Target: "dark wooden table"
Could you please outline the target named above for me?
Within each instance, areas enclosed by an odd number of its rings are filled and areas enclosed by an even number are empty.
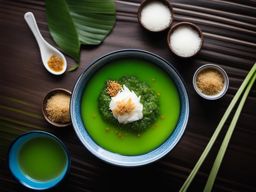
[[[47,41],[54,45],[48,30],[44,2],[35,0],[0,0],[0,191],[24,192],[29,190],[20,185],[12,176],[7,165],[7,152],[10,142],[19,135],[31,130],[44,130],[54,133],[64,141],[72,155],[72,164],[70,172],[65,181],[51,191],[171,191],[178,191],[198,159],[212,134],[225,110],[248,72],[256,60],[256,2],[252,0],[173,0],[175,22],[190,21],[202,28],[205,40],[202,51],[195,58],[188,60],[181,60],[174,57],[169,51],[166,44],[166,33],[155,35],[145,32],[138,24],[136,14],[140,1],[136,0],[128,1],[116,1],[117,11],[117,20],[115,28],[102,45],[93,47],[83,47],[81,51],[81,67],[73,73],[67,73],[61,77],[54,77],[47,72],[42,65],[37,44],[23,18],[24,12],[31,11],[35,14],[40,30]],[[52,88],[61,87],[71,90],[79,75],[89,66],[92,61],[106,53],[123,48],[138,48],[156,53],[174,64],[186,82],[190,99],[191,110],[189,122],[183,138],[170,153],[160,160],[152,164],[136,168],[126,168],[116,167],[105,163],[93,156],[81,143],[76,136],[72,127],[64,128],[55,128],[46,123],[42,117],[41,108],[43,96]],[[250,94],[235,130],[214,186],[214,191],[256,191],[256,93],[255,86]],[[199,66],[207,63],[218,64],[226,70],[230,78],[230,87],[225,97],[217,101],[205,101],[196,94],[192,86],[192,75]],[[193,191],[202,191],[210,169],[223,136],[223,132],[189,190]],[[69,65],[74,64],[73,60],[67,57]],[[229,120],[224,130],[226,130]]]

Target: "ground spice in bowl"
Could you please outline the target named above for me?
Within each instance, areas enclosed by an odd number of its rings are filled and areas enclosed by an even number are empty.
[[[70,96],[67,95],[63,93],[56,93],[56,94],[52,96],[47,100],[46,109],[47,114],[49,119],[54,122],[59,123],[66,123],[70,122],[70,115],[69,110],[70,100]]]
[[[224,78],[222,74],[217,70],[212,68],[208,68],[210,69],[205,69],[200,72],[197,77],[196,82],[197,86],[200,90],[203,93],[209,95],[215,95],[219,93],[223,90],[224,86]]]
[[[58,127],[63,127],[67,126],[71,123],[70,112],[70,108],[71,92],[67,90],[61,88],[57,88],[50,91],[45,97],[43,103],[43,109],[42,107],[43,114],[46,120],[51,124]]]
[[[197,69],[193,77],[193,85],[196,92],[202,97],[209,100],[215,100],[220,98],[225,95],[228,89],[229,85],[229,79],[227,74],[224,69],[223,70],[220,66],[213,64],[205,64]]]

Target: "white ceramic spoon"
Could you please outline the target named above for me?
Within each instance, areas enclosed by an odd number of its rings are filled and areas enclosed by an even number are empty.
[[[32,32],[38,44],[40,51],[42,60],[45,67],[49,72],[55,75],[60,75],[64,73],[66,71],[67,67],[67,63],[65,58],[63,54],[58,50],[47,42],[42,36],[37,25],[35,18],[32,12],[27,12],[26,14],[25,12],[24,18]],[[49,69],[48,62],[49,59],[52,55],[54,55],[58,56],[63,59],[64,65],[63,70],[58,72],[55,71],[50,68]]]

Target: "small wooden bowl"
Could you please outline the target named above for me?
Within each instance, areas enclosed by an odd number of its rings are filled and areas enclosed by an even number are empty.
[[[50,90],[46,95],[44,98],[42,108],[42,112],[44,117],[47,122],[54,126],[59,127],[65,127],[71,125],[71,119],[70,122],[66,123],[58,123],[51,121],[48,117],[46,109],[46,105],[49,98],[54,95],[58,93],[63,93],[71,97],[71,92],[69,90],[61,88],[57,88]]]
[[[173,9],[169,2],[166,0],[144,0],[141,4],[138,9],[137,15],[138,19],[138,21],[143,28],[151,32],[160,32],[164,31],[171,26],[171,25],[173,21]],[[161,2],[168,7],[171,13],[171,19],[172,19],[169,25],[161,30],[157,31],[153,31],[147,28],[141,21],[141,13],[144,7],[148,4],[152,2],[155,2],[153,1],[157,2]]]
[[[169,31],[167,36],[167,40],[168,46],[171,51],[172,52],[179,57],[185,58],[189,58],[194,56],[199,53],[202,47],[204,39],[203,34],[200,28],[196,25],[192,23],[188,22],[180,22],[176,24],[171,27]],[[170,38],[173,32],[180,27],[182,26],[185,26],[190,27],[196,31],[199,35],[199,36],[201,39],[201,43],[199,48],[198,51],[193,54],[193,55],[185,57],[177,54],[173,49],[171,45],[171,40]]]

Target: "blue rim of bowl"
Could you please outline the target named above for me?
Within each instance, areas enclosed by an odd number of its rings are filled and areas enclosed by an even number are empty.
[[[115,165],[126,167],[132,167],[144,165],[154,162],[164,156],[171,151],[178,142],[182,136],[185,130],[186,126],[188,122],[189,114],[189,101],[188,96],[184,82],[181,77],[173,66],[168,62],[159,56],[149,52],[143,50],[135,49],[125,49],[111,52],[99,58],[93,62],[91,64],[79,77],[73,89],[70,108],[71,120],[75,131],[78,137],[85,147],[94,155],[100,159],[108,163]],[[80,101],[82,97],[84,89],[88,81],[95,74],[93,73],[97,71],[101,68],[106,64],[111,62],[123,58],[133,58],[146,60],[160,67],[163,71],[167,72],[171,79],[174,81],[179,93],[181,104],[181,110],[179,120],[177,124],[175,129],[167,140],[155,149],[145,154],[133,156],[126,156],[111,152],[103,148],[96,143],[90,136],[86,129],[82,119],[81,120],[80,112]]]
[[[49,189],[58,185],[63,181],[70,169],[71,163],[70,154],[66,146],[58,137],[51,133],[44,131],[34,130],[36,131],[30,131],[18,136],[18,137],[15,138],[10,145],[8,151],[8,167],[14,178],[20,183],[24,186],[30,189],[37,190],[45,190]],[[22,180],[24,178],[19,178],[16,174],[18,173],[13,172],[10,160],[11,153],[15,144],[21,139],[26,136],[31,134],[39,134],[47,136],[52,139],[53,139],[62,147],[67,159],[67,162],[65,167],[61,175],[57,182],[53,182],[55,180],[53,179],[45,182],[43,181],[39,181],[32,179],[34,178],[29,178],[24,175],[23,177],[26,177],[32,184],[33,182],[33,186],[27,183]],[[51,182],[48,186],[44,184],[50,181]],[[23,171],[21,170],[20,170],[21,172]]]

